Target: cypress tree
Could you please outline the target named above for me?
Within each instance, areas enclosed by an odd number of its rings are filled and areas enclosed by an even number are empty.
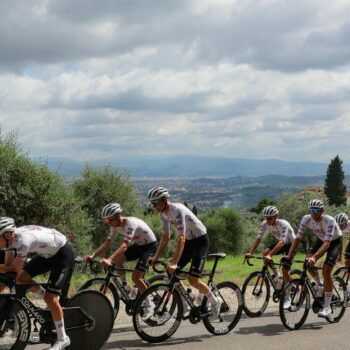
[[[332,158],[328,167],[325,182],[325,193],[328,199],[330,205],[340,206],[342,205],[346,205],[346,187],[344,183],[344,177],[345,179],[344,172],[342,166],[343,161],[337,155],[333,160]]]

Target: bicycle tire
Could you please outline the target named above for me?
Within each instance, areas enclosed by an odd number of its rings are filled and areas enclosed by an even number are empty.
[[[229,281],[225,281],[218,284],[214,292],[223,302],[221,308],[219,317],[213,320],[210,316],[203,317],[203,321],[204,325],[209,332],[214,335],[223,335],[229,333],[237,324],[241,317],[243,308],[242,295],[240,288],[234,283]]]
[[[87,349],[92,350],[99,350],[107,342],[112,330],[114,321],[113,310],[111,303],[105,295],[98,291],[86,289],[75,294],[69,301],[65,311],[70,316],[65,318],[65,327],[70,338],[71,342],[70,349],[75,350]],[[94,322],[92,326],[88,328],[69,329],[69,327],[74,327],[74,325],[81,323],[81,313],[77,313],[73,311],[69,311],[69,307],[80,307],[88,316],[92,318]]]
[[[332,278],[333,282],[333,293],[330,306],[331,304],[332,313],[330,317],[326,317],[327,321],[331,323],[335,323],[340,321],[340,320],[343,316],[346,310],[347,300],[347,290],[346,285],[344,281],[341,277],[337,276],[333,276]]]
[[[243,284],[242,289],[243,305],[243,309],[249,317],[258,317],[262,315],[266,309],[268,305],[270,297],[270,287],[268,279],[263,277],[261,271],[255,271],[250,274],[246,279]]]
[[[169,285],[165,283],[161,284],[156,284],[147,289],[139,298],[136,303],[133,315],[133,324],[136,332],[140,338],[148,342],[153,343],[163,342],[174,334],[178,328],[181,322],[183,314],[183,306],[180,296],[176,290],[170,291]],[[155,304],[155,310],[153,316],[146,321],[142,320],[145,299],[148,298]]]
[[[5,321],[7,322],[5,328],[0,336],[0,348],[3,350],[23,350],[28,344],[29,339],[31,330],[31,323],[29,315],[27,311],[23,305],[17,300],[15,300],[10,317],[12,319]],[[8,296],[0,298],[0,310],[1,310],[8,297]],[[3,321],[2,317],[0,317],[1,325]]]
[[[158,275],[155,275],[146,280],[146,282],[148,285],[149,286],[159,282],[161,283],[165,283],[169,282],[169,279],[167,275],[160,274],[156,274]]]
[[[344,267],[340,267],[334,271],[333,276],[338,276],[344,280],[345,282],[346,273],[347,275],[348,268],[343,266]]]
[[[279,312],[281,320],[283,324],[287,329],[291,330],[295,330],[300,328],[304,323],[308,315],[311,306],[310,301],[310,293],[307,285],[302,283],[300,279],[292,279],[284,288],[280,299],[279,308]],[[284,303],[289,297],[290,295],[291,301],[291,306],[287,309],[284,308]]]
[[[101,292],[106,295],[106,296],[109,300],[110,301],[113,308],[114,318],[115,319],[116,319],[119,312],[120,304],[120,298],[117,289],[114,284],[110,282],[107,289],[105,288],[105,284],[106,280],[104,278],[100,278],[96,277],[98,278],[93,278],[87,281],[80,287],[78,291],[87,290],[85,289],[92,290],[96,290]]]

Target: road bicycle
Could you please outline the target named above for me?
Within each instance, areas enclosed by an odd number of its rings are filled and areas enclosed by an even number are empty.
[[[350,265],[349,267],[343,266],[344,267],[340,267],[334,271],[333,276],[338,276],[344,280],[347,290],[347,300],[349,303],[350,299],[350,285],[349,281],[350,277]]]
[[[273,291],[272,296],[273,301],[276,303],[280,300],[284,285],[284,280],[282,276],[279,277],[278,282],[270,269],[282,266],[282,264],[272,262],[268,264],[264,263],[261,270],[255,271],[248,275],[244,282],[242,287],[243,305],[243,309],[249,317],[259,317],[264,313],[269,303],[271,295],[271,287]],[[264,258],[260,256],[250,256],[249,258],[244,260],[250,266],[255,266],[249,261],[252,259],[259,259],[264,260]],[[290,271],[291,276],[295,278],[300,275],[301,271],[296,269]]]
[[[107,271],[105,277],[97,277],[87,280],[79,289],[79,291],[86,289],[92,289],[100,291],[107,296],[113,306],[114,318],[116,318],[118,314],[120,306],[120,299],[125,305],[125,310],[127,315],[131,316],[133,312],[137,298],[139,297],[139,292],[137,291],[134,296],[127,288],[120,279],[120,271],[129,272],[133,272],[135,269],[111,266],[106,269]],[[149,285],[151,285],[157,282],[164,282],[168,280],[168,277],[164,274],[153,276],[145,282]],[[90,269],[97,273],[101,271],[101,264],[96,260],[90,261]]]
[[[56,332],[53,320],[49,309],[36,306],[26,295],[28,289],[34,286],[40,285],[46,287],[48,283],[17,284],[13,273],[0,274],[0,281],[9,287],[10,292],[5,294],[0,294],[0,349],[9,350],[23,350],[29,342],[33,324],[39,325],[38,338],[39,343],[53,344],[56,340]],[[114,321],[112,306],[106,296],[97,291],[85,290],[76,294],[71,298],[64,298],[64,304],[63,308],[65,320],[65,327],[67,334],[70,338],[71,342],[69,349],[74,350],[86,349],[93,350],[99,350],[108,339],[112,330]]]
[[[175,333],[184,317],[183,310],[183,299],[187,303],[190,309],[188,319],[193,324],[203,321],[204,325],[209,332],[215,335],[219,335],[226,334],[234,328],[240,319],[242,312],[242,297],[240,289],[236,284],[230,281],[221,282],[216,285],[213,279],[219,259],[225,258],[225,253],[218,253],[207,256],[215,259],[211,272],[207,273],[202,273],[202,276],[208,276],[208,286],[217,298],[221,298],[222,303],[219,316],[215,319],[211,317],[211,311],[210,304],[204,295],[200,305],[196,305],[190,295],[188,290],[182,285],[181,281],[187,278],[189,272],[184,270],[178,269],[170,276],[168,282],[156,284],[148,288],[140,297],[136,303],[133,315],[133,321],[134,327],[137,333],[143,340],[153,343],[161,342],[169,338]],[[146,299],[152,301],[155,305],[154,314],[146,320],[142,319],[144,312]],[[166,264],[159,262],[152,267],[158,273],[162,273]],[[157,266],[163,265],[163,270]]]
[[[295,260],[294,262],[303,264],[303,268],[301,272],[300,278],[293,279],[284,287],[280,301],[279,308],[281,321],[286,328],[290,330],[299,329],[304,323],[311,308],[314,313],[318,313],[323,307],[323,295],[318,295],[317,289],[315,288],[315,284],[311,282],[307,274],[307,260]],[[347,299],[347,292],[345,282],[338,276],[332,276],[333,290],[330,306],[332,311],[329,317],[325,317],[328,322],[333,323],[338,322],[343,316],[346,309]],[[283,304],[288,300],[290,300],[290,307],[286,309]],[[320,267],[313,267],[317,269],[323,269]],[[313,301],[311,304],[311,294]]]

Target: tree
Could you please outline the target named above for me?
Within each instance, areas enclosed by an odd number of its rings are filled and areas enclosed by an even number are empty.
[[[249,210],[252,212],[257,214],[261,214],[262,211],[264,207],[271,205],[276,205],[276,201],[271,200],[269,199],[263,198],[257,205],[256,207],[253,207]]]
[[[139,205],[136,191],[127,174],[120,170],[113,170],[110,166],[96,167],[87,164],[80,177],[73,180],[72,186],[75,194],[83,203],[83,208],[94,222],[93,227],[93,238],[94,244],[98,246],[100,243],[106,239],[108,232],[108,228],[101,218],[101,210],[107,203],[116,202],[120,203],[123,209],[123,214],[128,215],[139,215],[141,212]]]
[[[338,155],[333,159],[332,159],[328,167],[325,182],[325,193],[328,199],[330,205],[340,206],[346,204],[346,187],[344,183],[344,172],[342,168],[342,161]]]

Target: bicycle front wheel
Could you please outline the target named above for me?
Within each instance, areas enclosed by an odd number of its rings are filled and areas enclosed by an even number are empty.
[[[346,308],[347,300],[347,289],[345,283],[341,277],[337,276],[333,276],[332,278],[333,286],[333,291],[330,305],[332,310],[331,316],[330,316],[326,318],[328,322],[332,323],[339,322],[339,321],[343,316],[345,312]]]
[[[308,315],[310,308],[310,293],[306,284],[299,279],[293,279],[284,287],[280,301],[279,308],[281,321],[286,328],[290,330],[294,330],[300,328],[304,323]]]
[[[246,314],[250,317],[258,317],[262,315],[267,308],[270,297],[270,286],[267,278],[263,276],[259,270],[250,274],[244,282],[242,288],[243,304],[243,308]]]
[[[152,286],[143,293],[137,301],[135,307],[133,317],[133,323],[136,333],[145,341],[153,343],[161,342],[172,336],[176,331],[181,323],[183,312],[183,307],[180,296],[176,290],[171,291],[168,284],[157,284]],[[152,316],[146,319],[144,317],[145,311],[150,302],[154,306],[154,310]]]
[[[242,294],[239,288],[235,283],[229,281],[225,281],[220,283],[216,286],[216,297],[221,299],[222,303],[219,316],[213,320],[211,316],[207,316],[203,318],[203,322],[207,330],[211,333],[215,335],[221,335],[226,334],[232,330],[236,325],[240,319],[242,312],[243,307],[242,304]]]
[[[15,301],[9,319],[6,320],[4,319],[3,308],[5,304],[8,300],[7,297],[0,297],[0,324],[2,328],[0,332],[0,349],[5,350],[23,350],[26,346],[28,342],[30,334],[31,328],[31,322],[28,313],[19,301]]]
[[[103,278],[92,278],[84,283],[79,289],[79,291],[85,290],[86,289],[99,291],[106,295],[106,296],[110,302],[113,307],[114,319],[117,317],[119,310],[120,304],[120,300],[119,295],[117,289],[114,284],[110,282],[107,286],[106,284],[106,280]]]

